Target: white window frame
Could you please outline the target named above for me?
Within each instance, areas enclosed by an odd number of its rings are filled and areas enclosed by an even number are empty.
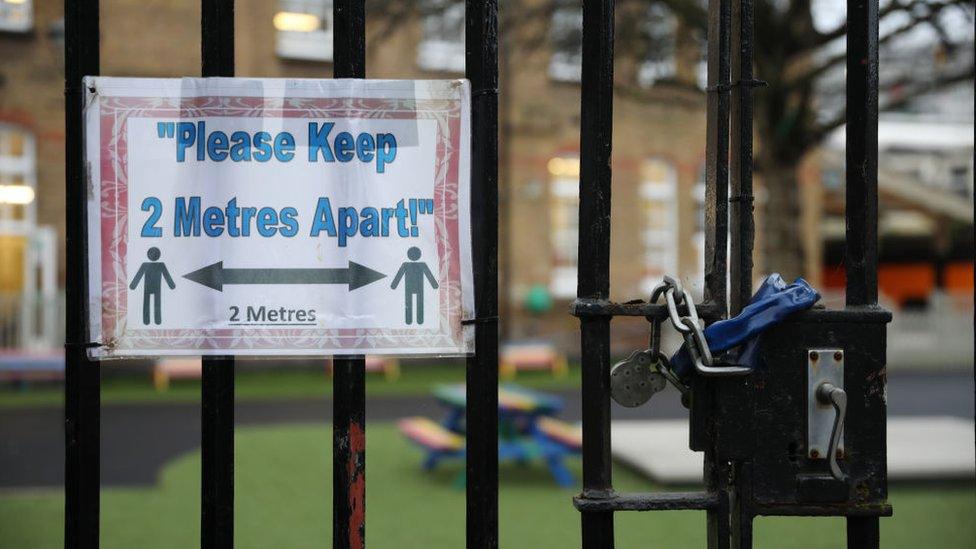
[[[577,291],[579,223],[578,225],[579,180],[566,175],[557,175],[550,180],[550,240],[552,248],[552,269],[550,273],[550,290],[554,298],[567,299],[576,297]],[[569,222],[565,227],[556,227],[553,218],[555,208],[563,208]]]
[[[19,205],[23,215],[19,218],[14,217],[17,206],[13,204],[0,203],[0,231],[20,231],[36,226],[36,171],[37,167],[36,148],[36,141],[33,133],[23,127],[11,124],[0,123],[0,186],[25,186],[30,188],[32,193],[35,198],[26,204]],[[11,153],[10,136],[16,133],[23,138],[23,147],[22,154],[15,156]]]
[[[660,163],[664,170],[664,177],[656,180],[646,176],[652,172],[649,165],[639,186],[639,198],[641,205],[641,216],[644,221],[642,240],[644,256],[644,271],[641,282],[641,293],[649,294],[662,279],[665,274],[676,275],[678,268],[678,252],[679,214],[677,200],[678,187],[677,172],[673,164],[662,158],[650,158],[647,163]],[[665,204],[664,212],[663,229],[648,217],[649,203]]]
[[[23,33],[30,32],[33,27],[33,0],[23,0],[19,2],[13,2],[9,0],[0,0],[0,31]]]
[[[548,70],[550,78],[556,81],[563,82],[577,83],[581,82],[582,42],[579,43],[578,48],[575,52],[557,48],[557,44],[563,41],[557,36],[563,32],[571,32],[576,28],[581,29],[583,16],[581,7],[559,7],[553,11],[550,23],[550,36],[551,52]]]
[[[319,28],[311,31],[300,31],[276,29],[276,53],[281,58],[298,60],[331,62],[333,58],[333,0],[278,0],[279,13],[300,13],[313,15],[319,18]]]
[[[655,3],[648,7],[645,25],[648,34],[657,38],[663,46],[660,50],[666,50],[659,56],[657,51],[649,53],[648,58],[639,64],[637,72],[638,85],[649,87],[661,81],[672,79],[677,75],[677,66],[676,62],[678,19],[665,5]]]
[[[424,36],[418,48],[417,57],[417,64],[423,70],[463,73],[465,69],[465,4],[459,1],[453,1],[450,5],[436,10],[431,11],[423,16],[423,28]],[[445,31],[453,26],[460,26],[460,32],[459,37],[455,27],[454,32]]]

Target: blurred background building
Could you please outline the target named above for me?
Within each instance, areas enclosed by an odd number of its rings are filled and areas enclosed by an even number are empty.
[[[501,4],[507,22],[501,45],[501,275],[503,328],[506,339],[544,338],[573,354],[577,348],[577,322],[566,313],[576,291],[581,10],[579,4],[536,0]],[[661,4],[622,3],[618,12],[633,25],[618,28],[618,40],[628,40],[627,28],[640,29],[640,54],[620,57],[615,72],[618,96],[615,100],[612,297],[621,301],[645,297],[664,274],[677,274],[698,293],[702,280],[705,122],[703,32]],[[56,358],[62,339],[62,293],[65,271],[78,266],[64,265],[63,5],[58,0],[0,0],[0,223],[0,346],[8,356],[29,350]],[[879,129],[882,244],[881,290],[888,306],[942,318],[948,310],[972,330],[973,87],[971,79],[944,93],[904,103],[897,114],[884,115]],[[775,213],[797,225],[794,247],[802,257],[801,273],[825,291],[828,302],[843,302],[834,291],[843,289],[843,128],[839,128],[795,168],[799,201],[796,212],[779,213],[780,203],[767,201],[762,179],[776,176],[776,171],[757,172],[756,275],[768,272],[767,255],[781,249],[765,245],[765,220]],[[112,76],[176,77],[200,75],[199,1],[102,0],[101,74]],[[260,77],[332,77],[332,0],[236,0],[236,75]],[[373,0],[370,5],[367,68],[369,78],[456,78],[464,75],[463,2]],[[618,339],[625,348],[644,335],[647,327],[637,322]],[[891,65],[914,65],[914,59],[939,52],[914,50]],[[834,107],[826,96],[818,107],[826,113]],[[968,338],[968,364],[972,364],[972,337]]]

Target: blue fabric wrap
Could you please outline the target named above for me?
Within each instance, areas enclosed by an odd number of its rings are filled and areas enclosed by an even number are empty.
[[[739,346],[743,347],[737,353],[737,363],[755,367],[759,367],[757,348],[758,336],[768,328],[777,324],[792,313],[810,308],[820,299],[819,293],[802,278],[798,278],[791,284],[787,284],[779,274],[773,273],[765,279],[748,304],[735,318],[716,322],[705,328],[704,334],[709,347],[714,356]],[[671,358],[672,370],[683,380],[687,380],[695,371],[690,355],[684,343]]]

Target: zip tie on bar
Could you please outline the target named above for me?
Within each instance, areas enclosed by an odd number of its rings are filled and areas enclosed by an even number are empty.
[[[728,197],[728,201],[733,203],[737,202],[748,203],[754,203],[754,199],[755,199],[754,195],[737,195],[729,198]]]
[[[483,89],[477,90],[471,92],[472,98],[479,97],[483,95],[495,95],[497,96],[499,92],[498,88],[487,88]]]
[[[486,324],[496,322],[499,320],[499,316],[490,316],[488,317],[478,317],[470,319],[462,319],[461,322],[462,325],[467,325]]]
[[[741,79],[731,83],[718,84],[720,85],[706,87],[704,91],[711,92],[727,93],[734,88],[740,86],[751,88],[764,87],[768,86],[768,82],[763,80],[755,79]]]

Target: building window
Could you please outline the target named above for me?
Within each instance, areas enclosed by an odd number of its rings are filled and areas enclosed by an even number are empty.
[[[705,167],[703,163],[699,170],[698,180],[692,190],[693,198],[695,221],[694,231],[692,237],[691,247],[695,260],[695,267],[693,271],[686,274],[684,284],[691,292],[696,300],[703,300],[705,257],[705,217],[706,177]]]
[[[333,0],[279,0],[279,11],[275,14],[273,22],[277,31],[276,52],[281,57],[291,59],[319,61],[331,61],[333,57]]]
[[[678,263],[677,259],[678,241],[677,175],[674,166],[665,160],[655,158],[645,162],[642,171],[642,179],[639,189],[639,204],[643,224],[642,239],[644,258],[641,293],[649,294],[665,275],[677,275]]]
[[[34,202],[36,181],[35,176],[36,163],[34,139],[31,134],[15,126],[0,124],[0,294],[21,292],[27,282],[25,265],[29,240],[36,231]],[[5,312],[0,310],[0,326],[4,323]]]
[[[15,126],[0,124],[0,231],[7,229],[34,225],[34,206],[36,179],[36,163],[35,142],[32,134]]]
[[[972,194],[972,184],[973,180],[968,166],[952,166],[950,169],[950,186],[952,191],[964,197],[970,197]]]
[[[565,82],[580,82],[581,78],[582,46],[582,9],[578,7],[559,7],[553,13],[551,19],[550,33],[551,53],[549,68],[549,75],[553,80]]]
[[[418,50],[418,66],[425,70],[463,73],[465,68],[465,7],[463,3],[454,1],[436,3],[431,0],[427,2],[427,12],[423,17],[423,28],[424,36]]]
[[[0,0],[0,31],[19,32],[28,32],[32,29],[33,19],[32,0]]]
[[[695,31],[694,35],[698,50],[698,60],[696,64],[695,71],[696,83],[701,90],[707,89],[708,83],[708,60],[707,39],[705,31]]]
[[[577,262],[579,229],[578,220],[579,196],[579,157],[555,157],[549,160],[548,167],[550,178],[550,232],[552,255],[552,267],[550,283],[550,290],[555,298],[571,298],[576,296],[577,288]]]
[[[667,7],[661,4],[655,3],[649,6],[646,20],[643,26],[647,39],[644,60],[639,66],[637,75],[638,83],[643,86],[651,86],[660,82],[674,79],[677,72],[675,53],[676,48],[677,19]]]

